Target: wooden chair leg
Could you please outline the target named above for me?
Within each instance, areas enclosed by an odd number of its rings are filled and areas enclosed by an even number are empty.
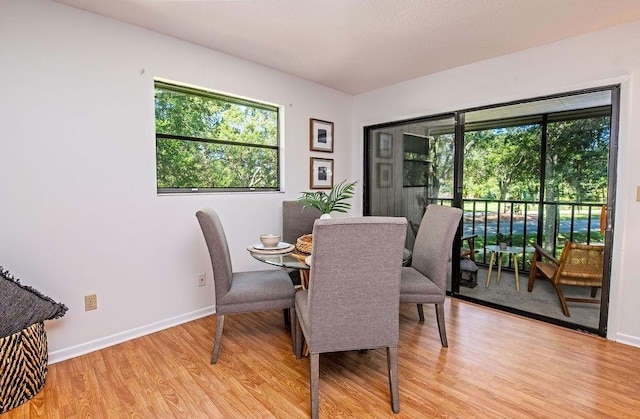
[[[448,347],[446,332],[445,318],[444,311],[444,303],[439,304],[435,304],[437,322],[441,341],[442,347]]]
[[[567,304],[562,290],[559,284],[556,283],[552,281],[551,282],[556,292],[560,302],[563,313],[566,317],[570,317],[570,316]]]
[[[531,268],[528,281],[528,285],[527,290],[528,292],[532,292],[536,278],[536,269],[535,265],[532,265]]]
[[[317,419],[319,415],[319,353],[313,353],[309,355],[310,361],[310,381],[311,415],[312,419]]]
[[[425,318],[424,319],[423,306],[422,304],[417,304],[417,308],[419,317],[419,321],[424,322]]]
[[[387,352],[388,370],[390,391],[391,399],[392,411],[395,413],[399,413],[400,409],[399,399],[398,378],[398,368],[397,347],[386,347]]]
[[[213,351],[211,360],[211,364],[217,363],[220,347],[222,335],[224,324],[224,315],[217,315],[216,324],[216,329],[214,341]]]
[[[528,283],[528,289],[527,287],[528,292],[532,292],[534,285],[536,279],[538,275],[537,262],[541,257],[538,251],[535,251],[531,261],[530,264],[530,273]]]

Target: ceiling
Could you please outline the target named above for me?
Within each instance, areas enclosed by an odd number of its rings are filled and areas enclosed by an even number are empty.
[[[53,0],[60,3],[126,22],[256,63],[350,94],[357,94],[437,72],[640,19],[640,1],[636,0],[282,0],[243,1],[226,0]]]

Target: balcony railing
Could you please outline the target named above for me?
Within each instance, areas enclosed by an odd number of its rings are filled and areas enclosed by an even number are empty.
[[[545,248],[552,249],[552,253],[558,258],[566,241],[572,241],[589,244],[604,243],[604,235],[601,229],[601,213],[604,203],[564,202],[538,202],[511,200],[463,199],[463,236],[476,234],[475,247],[480,251],[476,255],[476,262],[481,265],[487,265],[491,254],[483,248],[487,245],[496,244],[496,233],[510,234],[512,238],[512,246],[522,249],[519,259],[519,270],[528,271],[533,249],[530,244],[539,242],[538,235]],[[443,205],[451,205],[451,199],[439,199],[430,201]],[[510,257],[504,268],[513,268],[513,261]]]

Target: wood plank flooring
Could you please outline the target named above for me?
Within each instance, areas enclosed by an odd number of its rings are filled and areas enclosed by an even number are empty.
[[[638,417],[640,413],[640,349],[456,300],[447,300],[446,309],[449,348],[441,348],[433,307],[425,306],[425,324],[418,323],[415,305],[401,305],[399,359],[400,414],[394,415],[391,410],[386,369],[386,355],[384,349],[320,355],[320,416],[328,418],[344,417],[389,418],[445,417],[480,418],[604,418]],[[209,365],[215,328],[214,315],[83,356],[51,365],[45,388],[31,401],[3,415],[1,419],[28,418],[302,418],[309,416],[309,370],[308,357],[298,361],[292,353],[289,330],[284,325],[281,311],[227,316],[219,361],[217,365]]]

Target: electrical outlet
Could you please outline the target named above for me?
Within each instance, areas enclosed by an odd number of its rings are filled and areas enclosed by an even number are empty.
[[[198,276],[198,286],[205,286],[206,284],[206,274],[204,273],[199,273]]]
[[[97,308],[97,295],[95,294],[90,294],[92,295],[88,295],[84,296],[85,307],[85,311],[96,310]]]

